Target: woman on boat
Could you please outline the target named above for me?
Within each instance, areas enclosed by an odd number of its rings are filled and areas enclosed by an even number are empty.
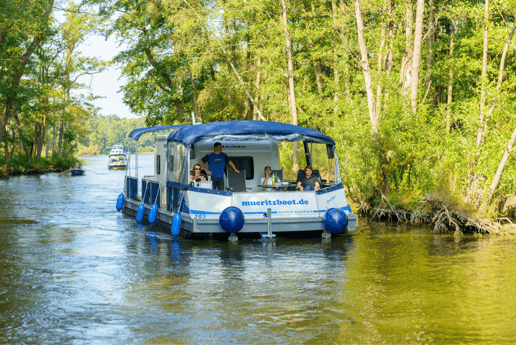
[[[201,174],[201,167],[199,164],[195,164],[195,165],[191,171],[190,175],[190,179],[189,179],[191,182],[196,181],[206,181],[206,177],[205,176]]]
[[[303,174],[298,174],[298,178],[296,182],[297,186],[297,188],[301,191],[305,190],[307,191],[312,190],[316,190],[316,191],[320,189],[320,181],[319,176],[315,176],[313,173],[313,169],[312,166],[306,166],[304,170],[304,177]]]
[[[261,184],[264,186],[269,185],[269,186],[273,185],[273,181],[272,170],[270,166],[266,166],[264,170],[265,175],[266,176],[261,178]],[[281,183],[281,180],[279,178],[276,180],[274,180],[274,184],[279,183],[277,184]]]

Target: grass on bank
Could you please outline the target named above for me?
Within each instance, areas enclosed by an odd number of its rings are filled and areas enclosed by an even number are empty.
[[[3,174],[10,171],[20,171],[22,172],[28,170],[40,170],[53,169],[66,168],[70,167],[74,165],[77,158],[72,155],[64,156],[60,158],[55,153],[51,156],[47,157],[43,157],[39,160],[34,162],[29,162],[25,155],[18,155],[14,154],[16,155],[11,156],[8,163],[5,165],[5,155],[0,155],[0,169]]]

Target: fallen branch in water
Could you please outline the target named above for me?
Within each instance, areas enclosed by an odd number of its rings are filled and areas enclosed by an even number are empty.
[[[421,202],[419,207],[413,210],[406,210],[393,207],[392,205],[382,193],[382,197],[378,206],[371,207],[367,213],[372,214],[372,219],[386,219],[391,221],[395,219],[398,223],[425,224],[432,226],[434,232],[439,233],[448,233],[453,232],[459,234],[466,233],[495,234],[499,234],[503,232],[502,228],[506,229],[511,228],[509,232],[514,233],[516,228],[508,219],[510,225],[503,226],[498,222],[478,218],[459,210],[452,205],[431,197],[428,193]]]

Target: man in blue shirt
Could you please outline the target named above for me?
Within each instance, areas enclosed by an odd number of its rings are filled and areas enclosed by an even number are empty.
[[[199,163],[208,175],[211,175],[211,179],[212,183],[214,189],[220,190],[224,190],[224,173],[226,164],[229,164],[237,174],[239,171],[234,164],[225,153],[222,153],[223,148],[221,142],[216,142],[214,145],[214,153],[209,154],[205,156],[201,159]],[[205,163],[209,163],[208,164],[210,170],[206,169]]]

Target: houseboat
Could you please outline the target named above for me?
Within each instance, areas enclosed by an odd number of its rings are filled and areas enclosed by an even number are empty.
[[[282,123],[242,120],[190,125],[164,126],[136,129],[128,135],[137,142],[142,133],[166,130],[168,134],[155,136],[154,175],[138,178],[138,169],[134,169],[136,176],[125,175],[124,192],[119,195],[116,205],[117,210],[135,216],[139,223],[147,217],[149,223],[170,228],[174,237],[181,232],[187,234],[228,234],[230,241],[238,240],[237,234],[259,234],[266,239],[274,238],[277,234],[289,232],[319,232],[326,238],[338,233],[346,233],[357,225],[357,219],[347,202],[336,153],[336,144],[332,138],[316,130]],[[313,173],[321,176],[319,189],[299,191],[296,187],[296,178],[284,178],[280,153],[291,142],[297,142],[304,150],[306,160],[301,167],[315,163],[322,165],[313,169]],[[239,172],[234,172],[228,164],[225,175],[223,191],[214,189],[210,176],[206,174],[206,181],[190,181],[189,177],[194,166],[206,155],[214,152],[214,143],[222,143],[223,151]],[[265,167],[270,167],[280,181],[273,186],[263,186],[261,182]],[[138,167],[138,155],[134,162]],[[285,171],[292,168],[284,165]]]
[[[113,146],[108,157],[108,168],[111,169],[126,169],[128,165],[128,152],[124,145],[113,145]]]

